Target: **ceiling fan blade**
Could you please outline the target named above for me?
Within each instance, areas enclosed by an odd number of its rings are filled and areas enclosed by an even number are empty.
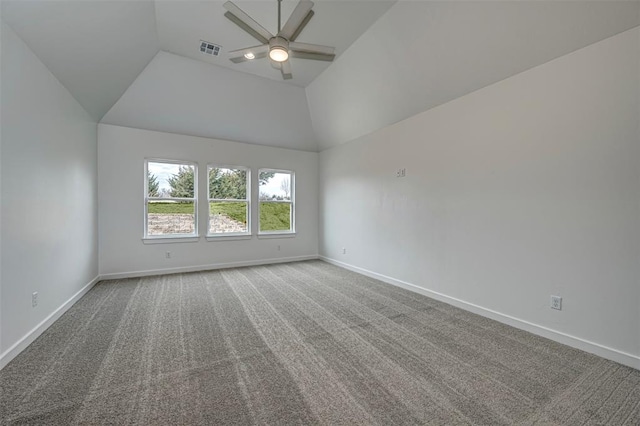
[[[292,79],[292,75],[291,64],[289,60],[286,61],[281,63],[281,70],[282,76],[284,80]]]
[[[290,61],[278,62],[270,59],[270,62],[272,67],[281,71],[283,79],[287,80],[292,78],[291,66]]]
[[[283,37],[289,41],[303,23],[314,4],[312,1],[306,0],[300,0],[289,18],[278,34],[278,36]]]
[[[232,62],[237,63],[245,62],[250,60],[263,58],[267,56],[269,49],[268,45],[259,45],[255,46],[236,50],[229,52],[230,58],[229,58]],[[254,57],[250,59],[244,56],[249,53],[253,53]]]
[[[271,33],[254,20],[231,1],[228,1],[223,4],[223,8],[227,9],[225,16],[237,25],[262,43],[268,43],[269,39],[273,37]]]
[[[333,55],[335,50],[333,47],[313,44],[296,42],[290,42],[289,45],[290,50],[298,52],[315,53],[327,55]]]
[[[271,66],[275,69],[281,70],[282,63],[280,62],[275,61],[269,58]]]
[[[329,54],[317,53],[300,51],[296,51],[290,50],[290,56],[294,58],[307,59],[325,61],[332,62],[335,58],[335,54]]]
[[[313,16],[315,12],[311,9],[302,22],[298,27],[294,33],[290,38],[289,41],[291,42],[296,40],[299,35],[306,26],[309,21]]]

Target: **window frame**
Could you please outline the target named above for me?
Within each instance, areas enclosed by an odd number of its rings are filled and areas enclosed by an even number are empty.
[[[251,167],[242,166],[213,164],[207,164],[207,216],[206,239],[211,240],[240,239],[250,237],[252,236],[251,223]],[[210,232],[211,226],[211,202],[246,202],[247,204],[246,210],[247,226],[247,231],[243,232],[213,233]],[[240,170],[244,170],[246,174],[245,182],[246,186],[245,199],[222,199],[210,198],[210,184],[209,173],[212,168]]]
[[[295,220],[295,194],[296,190],[295,179],[295,171],[293,170],[266,168],[259,168],[257,175],[257,210],[258,214],[257,221],[258,238],[265,238],[292,237],[296,235]],[[260,200],[260,183],[259,181],[261,172],[271,172],[289,174],[290,178],[290,200]],[[262,202],[267,203],[281,203],[290,204],[290,230],[284,230],[261,231],[260,227],[261,207]]]
[[[191,241],[199,239],[198,216],[198,163],[193,161],[156,158],[144,158],[144,206],[143,229],[143,241],[152,243],[155,242],[164,242],[161,240],[167,240],[167,242],[187,241]],[[148,205],[150,200],[171,201],[176,201],[180,202],[187,201],[192,201],[194,204],[194,229],[193,233],[168,234],[152,235],[148,235]],[[149,163],[160,163],[173,164],[181,166],[189,166],[193,167],[194,173],[194,193],[192,198],[176,197],[149,197],[148,190],[149,178]]]

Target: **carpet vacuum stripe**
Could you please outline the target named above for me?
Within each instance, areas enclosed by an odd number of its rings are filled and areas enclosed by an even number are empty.
[[[624,366],[321,261],[302,262],[125,279],[100,282],[0,372],[0,424],[87,425],[338,425],[640,425],[640,371]]]

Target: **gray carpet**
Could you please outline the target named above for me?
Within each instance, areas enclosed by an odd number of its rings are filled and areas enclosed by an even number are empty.
[[[243,424],[589,424],[640,425],[640,372],[475,315],[450,306],[319,261],[100,282],[27,349],[0,372],[0,418],[3,424]]]

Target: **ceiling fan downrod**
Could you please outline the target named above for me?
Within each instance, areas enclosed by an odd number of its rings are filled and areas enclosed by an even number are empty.
[[[282,0],[278,0],[278,21],[277,30],[279,34],[281,30],[281,4]]]

